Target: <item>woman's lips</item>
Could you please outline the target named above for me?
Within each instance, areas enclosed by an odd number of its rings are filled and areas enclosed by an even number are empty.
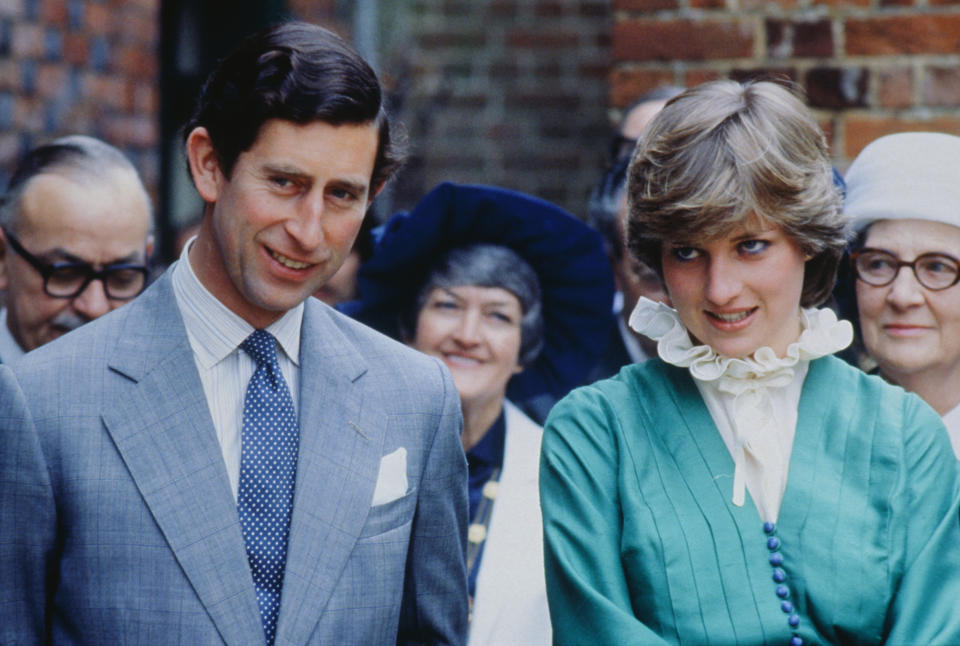
[[[757,308],[753,307],[754,308],[744,309],[728,312],[720,312],[705,310],[707,316],[707,320],[715,327],[727,331],[733,331],[741,329],[749,325]]]
[[[893,324],[887,324],[883,326],[883,330],[888,334],[895,337],[912,337],[920,335],[931,329],[927,326],[895,323]]]
[[[458,366],[462,366],[471,367],[479,365],[482,363],[480,359],[470,356],[460,354],[446,353],[444,356],[444,360],[449,363]]]

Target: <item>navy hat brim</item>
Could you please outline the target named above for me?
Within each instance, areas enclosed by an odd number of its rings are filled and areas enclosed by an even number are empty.
[[[399,339],[398,316],[411,305],[432,267],[449,249],[479,243],[502,244],[519,254],[536,272],[540,282],[545,333],[543,350],[535,362],[509,381],[507,397],[520,402],[545,393],[558,398],[582,383],[603,349],[612,323],[613,277],[600,235],[576,218],[552,203],[514,191],[494,187],[443,183],[426,195],[410,212],[397,214],[387,223],[370,260],[358,272],[360,300],[341,305],[340,309],[386,334]]]

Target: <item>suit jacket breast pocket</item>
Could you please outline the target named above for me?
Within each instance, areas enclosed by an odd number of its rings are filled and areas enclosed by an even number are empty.
[[[360,540],[375,538],[380,535],[403,526],[411,524],[416,507],[417,495],[416,489],[410,489],[401,497],[384,504],[371,506],[365,523],[359,537]]]

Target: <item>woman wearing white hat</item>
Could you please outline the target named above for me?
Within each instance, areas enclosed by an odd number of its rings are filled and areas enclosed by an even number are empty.
[[[854,220],[858,234],[852,254],[857,308],[864,349],[886,379],[918,394],[942,416],[955,452],[960,459],[960,287],[956,287],[960,278],[960,137],[936,133],[917,132],[885,136],[869,144],[854,161],[846,175],[847,191],[845,210]]]

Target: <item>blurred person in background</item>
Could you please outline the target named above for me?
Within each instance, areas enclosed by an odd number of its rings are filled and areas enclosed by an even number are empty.
[[[152,213],[149,198],[133,165],[117,148],[92,137],[72,134],[34,148],[21,159],[0,202],[0,290],[5,290],[4,307],[0,312],[0,360],[10,363],[28,352],[120,306],[138,295],[146,286],[148,274],[147,262],[152,252]]]
[[[627,168],[638,137],[649,122],[669,100],[682,92],[683,88],[675,86],[661,86],[643,95],[627,108],[611,140],[606,171],[591,195],[588,205],[587,223],[603,236],[607,254],[616,282],[617,294],[614,305],[615,323],[610,330],[606,349],[591,372],[589,382],[612,376],[624,365],[645,360],[655,354],[655,344],[645,337],[634,332],[628,327],[628,318],[640,296],[656,301],[669,302],[661,281],[657,273],[630,254],[626,246],[626,186]]]
[[[845,210],[854,220],[857,235],[851,253],[856,312],[862,348],[885,379],[919,395],[942,416],[955,453],[960,458],[960,287],[956,287],[960,277],[960,137],[926,131],[883,136],[867,146],[856,158],[846,174],[847,192]]]
[[[543,571],[542,530],[537,481],[542,428],[516,405],[528,394],[549,391],[554,397],[583,381],[597,336],[607,327],[613,286],[599,236],[569,214],[547,202],[511,191],[489,187],[444,184],[431,191],[408,213],[399,214],[389,221],[372,257],[359,271],[361,301],[345,305],[345,311],[447,364],[459,393],[464,422],[462,438],[469,469],[468,587],[473,606],[468,641],[471,646],[546,646],[552,642]]]

